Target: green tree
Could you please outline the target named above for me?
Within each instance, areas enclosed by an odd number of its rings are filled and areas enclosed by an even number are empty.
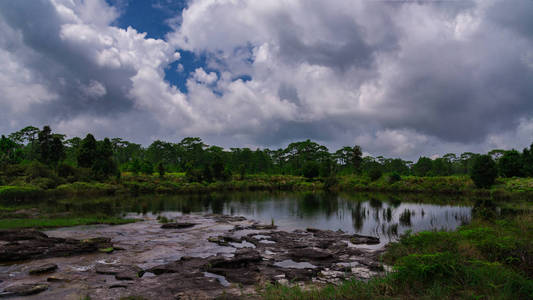
[[[44,126],[42,130],[38,133],[38,145],[39,161],[43,163],[44,164],[48,164],[52,163],[52,153],[51,146],[53,141],[53,137],[51,129],[49,126]]]
[[[305,163],[305,164],[302,171],[304,177],[305,177],[308,179],[310,179],[318,177],[319,175],[320,168],[318,163],[313,161],[309,161]]]
[[[97,142],[92,134],[87,134],[87,136],[82,140],[80,149],[77,158],[78,166],[85,168],[91,168],[96,160],[97,154]]]
[[[6,136],[2,135],[0,141],[0,162],[2,165],[13,164],[18,163],[20,160],[20,146],[16,143],[10,139],[5,137]]]
[[[64,160],[66,156],[65,149],[63,143],[59,137],[55,136],[54,136],[52,140],[52,142],[50,146],[50,152],[49,157],[50,163],[51,163],[56,166],[60,162]]]
[[[430,171],[431,172],[433,167],[433,163],[431,159],[426,157],[420,157],[418,161],[414,164],[413,169],[415,175],[417,176],[421,176],[421,177],[430,175]]]
[[[473,164],[471,174],[471,178],[474,182],[475,185],[479,188],[490,188],[494,183],[498,173],[497,169],[496,164],[490,155],[481,155],[476,157]]]
[[[518,177],[522,176],[522,158],[519,152],[513,149],[514,150],[506,151],[502,156],[499,161],[499,166],[500,174],[504,177]]]
[[[118,169],[116,164],[113,158],[113,154],[112,145],[109,139],[105,138],[103,141],[97,142],[97,149],[95,158],[92,167],[93,172],[96,177],[102,178],[106,178],[112,175],[116,175],[118,173]]]
[[[162,162],[159,162],[158,166],[157,164],[157,169],[160,177],[163,178],[165,174],[165,168]]]
[[[151,162],[146,160],[142,162],[141,167],[141,172],[144,174],[148,175],[152,175],[153,171],[153,166]]]
[[[522,163],[523,161],[522,167],[522,171],[523,175],[529,177],[533,177],[533,142],[528,150],[528,148],[524,148],[522,155]]]

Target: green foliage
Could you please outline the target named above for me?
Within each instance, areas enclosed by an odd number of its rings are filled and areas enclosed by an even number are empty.
[[[80,149],[78,154],[77,159],[78,166],[85,168],[92,168],[98,154],[97,151],[97,144],[96,140],[92,134],[87,134],[87,136],[82,140]]]
[[[144,174],[147,175],[151,175],[153,172],[153,166],[151,162],[147,161],[143,161],[141,165],[140,171]]]
[[[105,138],[102,142],[97,142],[97,148],[96,155],[94,159],[92,167],[91,167],[95,177],[98,178],[106,178],[110,176],[118,173],[118,169],[116,164],[113,158],[113,154],[112,145],[109,139]]]
[[[476,299],[530,299],[533,295],[532,264],[531,266],[533,224],[532,215],[530,213],[515,218],[485,223],[476,222],[459,228],[458,232],[429,231],[405,235],[399,241],[388,246],[384,256],[385,263],[393,266],[393,271],[381,277],[372,278],[366,282],[354,279],[345,282],[337,286],[333,285],[304,289],[279,285],[267,285],[261,295],[263,299]]]
[[[389,175],[388,180],[389,184],[393,184],[401,180],[401,176],[397,173],[393,173]]]
[[[33,219],[0,219],[0,229],[29,228],[42,228],[65,227],[77,226],[81,225],[100,224],[106,224],[115,225],[131,223],[137,221],[133,219],[125,219],[113,217],[73,217],[71,218],[45,218],[41,219],[37,218]]]
[[[319,176],[319,167],[318,163],[311,161],[309,162],[307,162],[303,167],[302,172],[303,176],[309,179],[315,178]]]
[[[471,173],[471,178],[476,186],[479,188],[490,188],[494,183],[497,176],[497,169],[495,163],[489,155],[481,155],[476,158],[473,165]]]
[[[430,175],[431,172],[433,167],[433,164],[431,159],[426,157],[420,157],[416,164],[413,167],[413,171],[416,176],[420,176],[421,177]]]
[[[157,170],[158,172],[160,177],[164,177],[165,173],[165,168],[162,162],[160,162],[157,166]]]
[[[39,188],[31,186],[0,186],[0,201],[4,201],[7,200],[13,202],[21,202],[27,200],[33,199],[41,195],[42,195],[42,190]]]
[[[522,170],[522,159],[521,154],[517,151],[513,149],[513,150],[505,152],[499,161],[499,166],[500,174],[504,177],[519,177],[523,175]]]
[[[375,181],[382,177],[382,171],[378,168],[374,168],[369,171],[368,175],[371,181]]]

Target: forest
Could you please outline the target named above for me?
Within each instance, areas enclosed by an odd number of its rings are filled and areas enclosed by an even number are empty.
[[[156,172],[162,176],[166,173],[184,173],[189,182],[208,182],[229,180],[234,176],[244,177],[251,174],[303,176],[307,178],[325,178],[337,175],[359,174],[367,176],[374,181],[384,174],[391,174],[392,178],[399,176],[415,176],[422,177],[460,175],[470,175],[474,170],[475,162],[484,155],[468,152],[459,154],[449,153],[437,158],[420,157],[416,162],[395,158],[364,156],[361,147],[357,145],[343,147],[334,152],[330,152],[327,147],[309,140],[290,143],[286,148],[273,150],[267,148],[263,149],[236,148],[226,149],[213,145],[207,145],[198,137],[187,137],[177,143],[156,140],[147,147],[118,138],[98,140],[90,133],[83,138],[77,136],[66,140],[66,135],[52,132],[50,126],[44,126],[41,130],[30,125],[19,131],[2,136],[0,142],[0,169],[5,177],[12,173],[23,172],[29,167],[48,170],[71,182],[75,181],[104,180],[111,177],[120,177],[122,172],[151,175]],[[515,150],[494,149],[485,156],[494,169],[495,177],[533,177],[533,143],[529,149],[525,148],[522,152]]]

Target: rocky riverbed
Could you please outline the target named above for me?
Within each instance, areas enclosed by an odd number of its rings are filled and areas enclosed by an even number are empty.
[[[265,225],[240,217],[216,215],[185,215],[164,225],[152,218],[130,224],[113,226],[101,225],[83,226],[45,231],[22,230],[0,231],[0,297],[28,299],[77,299],[118,299],[129,296],[137,296],[146,299],[204,299],[225,298],[257,299],[257,288],[267,283],[296,284],[304,285],[313,284],[336,283],[346,278],[354,277],[365,280],[382,272],[383,268],[377,260],[380,250],[373,250],[360,246],[380,243],[377,238],[309,228],[291,232],[281,231],[272,225]]]

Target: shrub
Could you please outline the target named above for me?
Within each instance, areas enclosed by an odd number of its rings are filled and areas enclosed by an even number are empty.
[[[371,181],[375,181],[382,177],[382,171],[380,169],[376,168],[375,168],[371,170],[370,170],[368,174]]]
[[[401,180],[401,176],[397,173],[392,173],[391,175],[390,173],[388,180],[390,184],[393,184]]]
[[[497,176],[497,169],[495,163],[489,155],[479,155],[475,160],[472,169],[471,174],[471,178],[476,186],[479,188],[490,188],[494,183]]]
[[[57,172],[60,177],[68,178],[70,176],[75,176],[76,174],[76,169],[72,166],[64,163],[60,163],[57,168]]]
[[[309,179],[315,178],[319,176],[320,167],[319,166],[316,162],[309,162],[305,164],[302,171],[304,178],[305,176],[308,180]]]
[[[41,163],[37,162],[33,162],[27,166],[25,171],[25,175],[30,179],[40,178],[41,177],[50,178],[55,176],[49,168],[45,165]]]
[[[0,186],[0,200],[20,201],[25,200],[29,200],[33,199],[42,195],[42,190],[36,187],[28,186]]]

